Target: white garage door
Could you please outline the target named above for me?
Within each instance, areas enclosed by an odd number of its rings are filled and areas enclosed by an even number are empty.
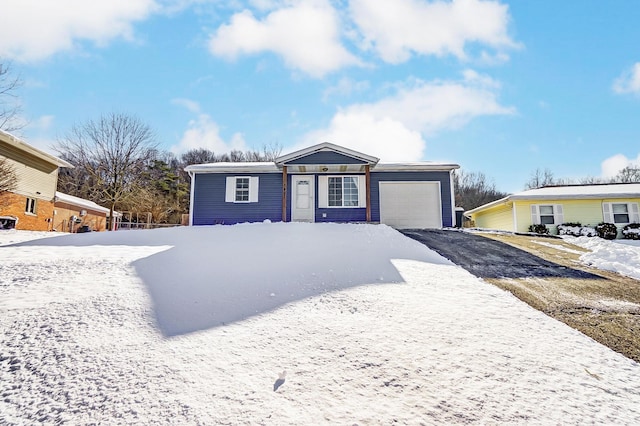
[[[380,222],[399,229],[416,228],[442,228],[442,212],[440,190],[440,182],[425,182],[421,181],[413,182],[408,181],[396,182],[379,182],[380,202]]]

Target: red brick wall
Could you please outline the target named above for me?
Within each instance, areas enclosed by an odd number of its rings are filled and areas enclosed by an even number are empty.
[[[16,194],[6,192],[0,195],[0,216],[13,216],[18,218],[16,229],[20,230],[43,231],[48,231],[52,229],[54,206],[53,202],[40,199],[37,200],[36,207],[36,215],[25,213],[26,197]]]

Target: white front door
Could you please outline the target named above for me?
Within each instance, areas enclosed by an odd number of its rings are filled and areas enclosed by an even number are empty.
[[[292,197],[292,221],[300,221],[315,222],[315,211],[314,192],[315,181],[314,176],[306,175],[292,175],[291,195]]]

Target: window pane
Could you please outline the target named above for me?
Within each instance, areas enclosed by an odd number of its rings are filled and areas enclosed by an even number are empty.
[[[554,216],[540,216],[540,220],[541,224],[549,225],[554,224]]]
[[[358,197],[357,178],[353,177],[344,177],[344,206],[358,206]]]
[[[619,213],[625,214],[628,213],[628,205],[626,204],[612,204],[612,210],[614,214]]]
[[[614,223],[629,223],[629,215],[627,214],[614,214]]]
[[[328,182],[329,189],[328,198],[328,205],[332,207],[338,207],[342,206],[342,177],[329,177]]]
[[[553,206],[539,206],[540,214],[541,215],[552,215],[554,214],[553,210]]]

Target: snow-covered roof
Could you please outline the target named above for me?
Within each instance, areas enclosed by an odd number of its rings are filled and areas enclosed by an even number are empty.
[[[198,164],[190,165],[185,168],[185,171],[197,173],[222,173],[226,172],[239,173],[243,172],[258,173],[268,173],[281,172],[274,162],[214,162],[216,163]]]
[[[0,130],[0,140],[20,150],[28,153],[36,157],[46,161],[59,167],[73,168],[74,166],[64,160],[61,159],[32,146],[28,144],[16,136],[6,131]]]
[[[616,184],[571,185],[559,186],[550,186],[523,191],[486,204],[466,212],[466,214],[472,214],[487,209],[505,202],[520,200],[538,200],[603,199],[630,198],[640,198],[640,183],[618,183]]]
[[[60,192],[56,192],[56,201],[58,201],[66,203],[86,209],[88,209],[105,213],[108,215],[110,210],[110,209],[101,206],[92,201],[62,193]]]
[[[198,173],[272,173],[281,172],[281,169],[273,162],[215,162],[217,163],[200,164],[187,166],[184,171]],[[371,171],[448,171],[460,167],[456,164],[431,162],[411,162],[407,163],[379,163],[373,166]]]

